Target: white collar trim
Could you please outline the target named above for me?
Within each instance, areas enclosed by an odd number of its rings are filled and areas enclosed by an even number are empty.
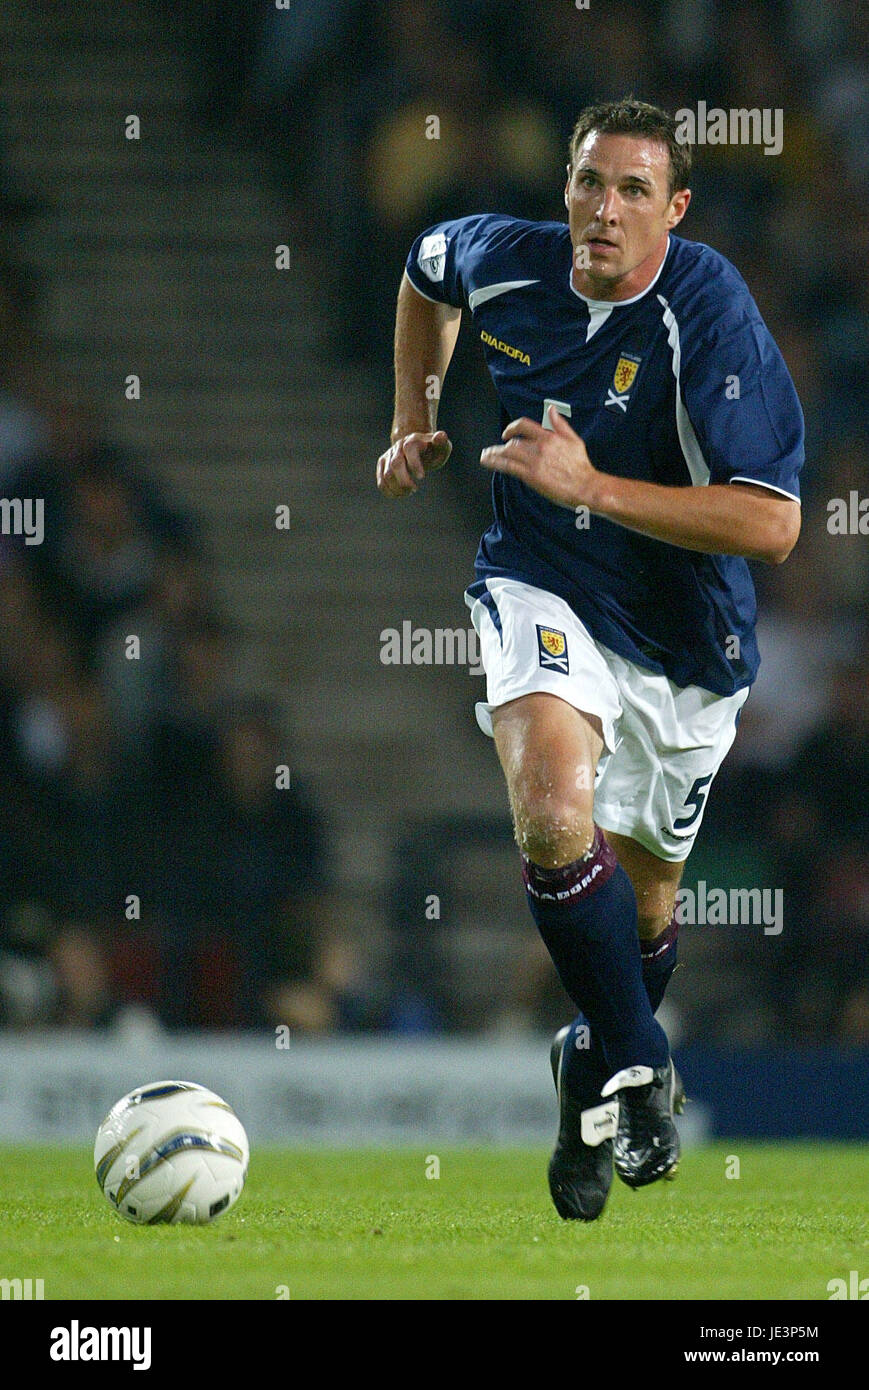
[[[584,295],[576,289],[572,282],[573,260],[573,255],[571,255],[571,263],[568,275],[568,283],[572,292],[588,306],[589,310],[605,308],[609,309],[631,305],[636,302],[650,292],[659,279],[668,260],[671,243],[671,239],[668,232],[667,245],[664,257],[653,279],[645,289],[633,297],[623,300],[600,300],[591,298]]]

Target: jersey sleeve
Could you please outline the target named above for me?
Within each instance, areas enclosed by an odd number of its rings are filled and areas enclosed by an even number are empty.
[[[723,302],[705,306],[685,346],[679,388],[710,483],[753,483],[799,501],[799,473],[804,461],[804,421],[796,391],[780,352],[744,285],[741,294],[735,288]]]
[[[486,226],[493,220],[490,214],[469,216],[437,224],[421,234],[413,243],[406,262],[406,272],[414,287],[425,297],[435,302],[463,308],[467,305],[470,277],[483,252]]]

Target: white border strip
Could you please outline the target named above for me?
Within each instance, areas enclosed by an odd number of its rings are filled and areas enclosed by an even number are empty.
[[[681,361],[681,350],[678,323],[666,299],[660,294],[656,297],[663,308],[663,322],[668,331],[668,343],[672,352],[672,368],[676,383],[676,396],[675,400],[677,431],[684,459],[693,484],[699,486],[709,485],[711,474],[700,447],[691,421],[681,395],[680,377]]]
[[[752,478],[737,475],[729,479],[729,483],[733,483],[737,482],[749,484],[769,490],[795,501],[801,506],[801,499],[797,496],[764,481]]]

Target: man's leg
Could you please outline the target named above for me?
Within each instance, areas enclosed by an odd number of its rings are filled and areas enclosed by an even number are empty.
[[[677,962],[677,924],[675,918],[675,899],[686,861],[676,862],[663,860],[629,837],[607,832],[606,837],[631,881],[637,901],[642,978],[652,1011],[657,1012]],[[600,1089],[610,1076],[603,1053],[584,1016],[580,1014],[573,1022],[563,1064],[563,1079],[588,1107],[599,1104]]]
[[[558,1142],[550,1164],[550,1189],[557,1209],[564,1219],[595,1219],[603,1209],[611,1182],[613,1167],[613,1144],[619,1113],[613,1101],[601,1103],[600,1091],[609,1078],[609,1070],[601,1047],[586,1018],[581,1014],[556,1036],[552,1051],[553,1073],[560,1101],[561,1123]],[[630,838],[609,832],[606,836],[632,881],[638,906],[638,927],[643,981],[652,1011],[657,1011],[676,964],[677,930],[673,905],[685,862],[677,863],[661,859]],[[673,1106],[679,1111],[685,1103],[680,1081]]]
[[[600,1041],[611,1074],[639,1065],[656,1069],[668,1064],[669,1051],[665,1034],[655,1020],[643,983],[637,928],[637,903],[630,879],[593,819],[594,773],[604,744],[598,718],[583,714],[556,696],[537,692],[506,703],[493,711],[494,739],[507,782],[530,908],[566,989]]]
[[[667,861],[652,853],[634,839],[612,832],[606,832],[606,837],[630,879],[636,895],[643,979],[652,1009],[657,1012],[676,964],[678,931],[675,916],[675,899],[686,861]]]

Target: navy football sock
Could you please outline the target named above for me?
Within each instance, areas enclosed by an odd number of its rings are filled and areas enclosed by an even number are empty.
[[[562,1070],[563,1083],[571,1095],[585,1107],[590,1108],[600,1103],[600,1089],[609,1078],[610,1073],[603,1050],[583,1014],[573,1020],[565,1049]],[[651,942],[640,941],[643,981],[653,1012],[657,1012],[676,964],[678,925],[674,917],[667,929]]]
[[[669,925],[654,941],[640,941],[643,980],[652,1010],[656,1012],[662,1002],[667,985],[677,963],[677,948],[678,924],[674,915]]]
[[[563,984],[599,1039],[610,1075],[630,1065],[664,1066],[670,1054],[666,1036],[654,1017],[642,979],[635,896],[631,882],[598,828],[591,849],[581,861],[553,870],[541,868],[523,856],[523,872],[530,908]]]

